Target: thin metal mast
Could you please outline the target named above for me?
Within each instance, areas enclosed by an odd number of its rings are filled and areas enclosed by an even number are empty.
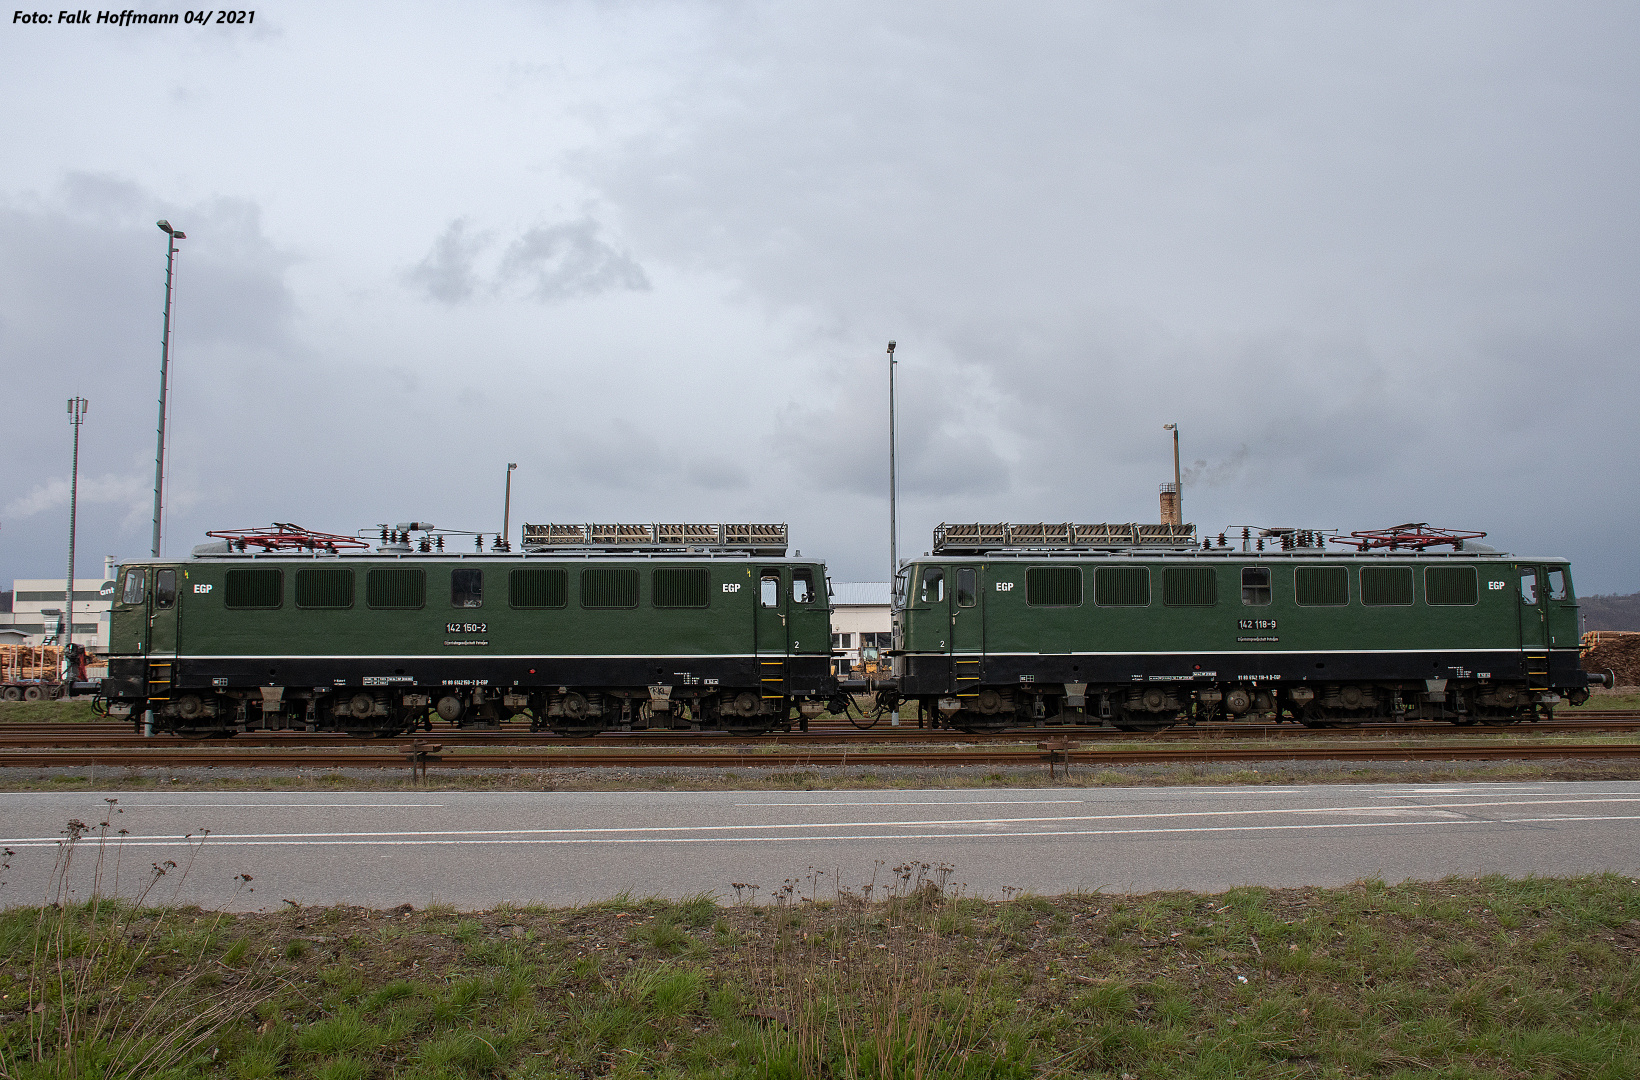
[[[891,604],[898,605],[896,586],[898,570],[897,547],[897,445],[894,368],[897,362],[894,357],[896,342],[891,339],[886,347],[889,359],[890,483],[890,551],[891,559],[890,576]]]
[[[506,549],[510,549],[510,496],[511,474],[517,467],[516,463],[508,463],[506,475],[506,485],[504,503],[504,524],[502,534],[503,544]]]
[[[70,526],[65,604],[65,633],[63,654],[65,662],[65,680],[72,687],[71,669],[67,668],[73,642],[73,608],[75,577],[76,548],[77,480],[78,450],[80,430],[84,415],[88,408],[87,398],[75,397],[67,400],[67,411],[74,429],[70,503]]]
[[[184,239],[186,234],[171,227],[168,221],[162,219],[155,224],[167,235],[167,257],[161,375],[158,416],[154,507],[152,541],[152,557],[159,558],[161,551],[163,490],[168,374],[168,352],[170,328],[174,256],[179,250],[174,245],[175,240]]]

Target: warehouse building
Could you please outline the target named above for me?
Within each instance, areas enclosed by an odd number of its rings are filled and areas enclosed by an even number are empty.
[[[883,653],[892,646],[892,611],[890,587],[887,582],[833,583],[831,627],[834,673],[841,676],[887,676],[889,658]]]

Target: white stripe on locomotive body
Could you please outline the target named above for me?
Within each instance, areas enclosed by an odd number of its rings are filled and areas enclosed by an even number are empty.
[[[1175,651],[1080,651],[1054,652],[919,652],[905,651],[900,655],[922,657],[967,656],[990,658],[1017,657],[1182,656],[1217,656],[1230,655],[1240,657],[1283,655],[1418,655],[1443,652],[1521,654],[1521,648],[1482,648],[1444,647],[1420,649],[1314,649],[1292,650],[1240,650],[1230,649]],[[1550,651],[1578,651],[1573,648]]]
[[[406,654],[172,654],[178,660],[342,660],[377,661],[396,660],[466,660],[471,659],[498,660],[502,659],[515,660],[646,660],[743,659],[770,656],[825,656],[825,653],[793,653],[775,651],[762,653],[711,654],[679,654],[657,653],[633,654],[502,654],[483,652],[476,653]]]

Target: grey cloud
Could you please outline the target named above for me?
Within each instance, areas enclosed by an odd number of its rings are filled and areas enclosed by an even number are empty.
[[[497,275],[497,287],[523,283],[533,298],[544,303],[579,295],[588,295],[617,290],[647,290],[651,286],[642,268],[632,257],[601,238],[601,227],[589,217],[577,221],[531,228],[511,244],[503,257]]]
[[[480,279],[475,270],[475,262],[480,253],[490,242],[490,233],[469,234],[467,219],[457,218],[451,222],[423,261],[405,275],[405,280],[433,299],[452,305],[469,300],[480,287]]]
[[[614,291],[647,291],[651,285],[641,265],[630,255],[603,237],[603,227],[589,216],[574,221],[531,227],[511,241],[490,273],[479,267],[480,258],[495,240],[491,230],[473,232],[466,218],[453,220],[421,263],[403,276],[406,282],[428,297],[452,306],[468,302],[481,293],[504,298],[521,289],[527,297],[543,304]]]

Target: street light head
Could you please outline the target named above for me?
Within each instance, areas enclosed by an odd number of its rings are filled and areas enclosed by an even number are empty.
[[[168,234],[173,232],[172,228],[168,220],[162,219],[156,222],[157,227]]]
[[[160,229],[169,235],[174,239],[178,240],[186,238],[186,234],[179,230],[174,229],[167,220],[161,219],[155,223]]]
[[[1172,423],[1162,425],[1164,430],[1177,430],[1177,425]]]
[[[890,340],[887,345],[887,352],[891,355],[895,352],[896,346],[896,341]]]
[[[516,463],[508,463],[508,471],[514,470],[518,467]]]
[[[174,240],[181,240],[186,238],[186,234],[178,229],[177,231],[172,231],[171,235]]]

